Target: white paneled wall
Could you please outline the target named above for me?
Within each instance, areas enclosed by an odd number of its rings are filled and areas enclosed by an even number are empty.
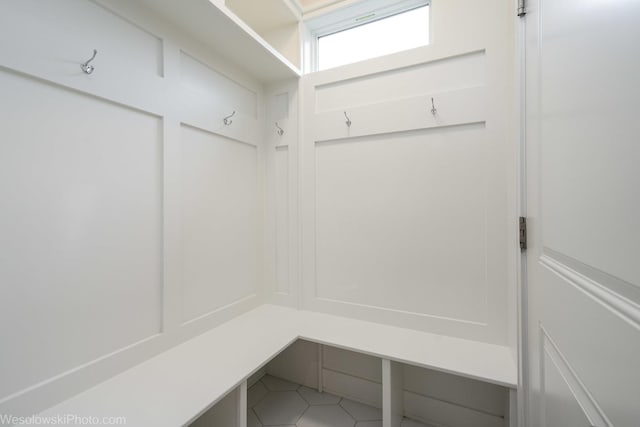
[[[369,72],[361,76],[356,75],[316,86],[316,113],[377,104],[386,101],[411,98],[419,94],[439,93],[471,88],[482,87],[486,79],[486,55],[484,49],[478,49],[436,60],[420,63],[409,63],[377,72]]]
[[[0,414],[30,414],[76,393],[254,306],[263,301],[265,196],[263,139],[264,113],[262,85],[170,26],[158,21],[135,2],[99,2],[72,0],[49,2],[11,0],[3,3],[0,24],[0,126],[2,133],[0,152],[0,277],[4,307],[0,312],[3,362],[0,366]],[[93,75],[84,74],[79,65],[90,57],[93,49],[98,49]],[[222,118],[235,111],[232,124],[225,126]]]
[[[0,16],[0,253],[2,363],[0,367],[0,413],[33,414],[266,301],[499,344],[515,341],[507,328],[515,275],[509,244],[515,184],[509,136],[511,74],[509,7],[498,0],[433,2],[433,45],[266,86],[145,9],[140,2],[7,0]],[[300,341],[265,368],[267,372],[381,407],[381,359]],[[486,414],[493,423],[502,391],[478,389],[488,401],[477,402],[423,388],[431,381],[449,383],[433,373],[414,386],[408,373],[404,391],[405,411],[437,424],[452,418],[429,418],[419,410],[428,406],[430,417],[459,407]],[[83,74],[79,65],[90,57],[93,49],[98,49],[93,75]],[[215,418],[233,413],[223,409],[208,414],[219,423],[237,422]],[[222,402],[220,408],[237,406],[243,395]],[[432,97],[438,114],[430,114]],[[346,127],[345,110],[353,123]]]
[[[0,104],[3,138],[0,148],[0,210],[1,214],[0,279],[5,306],[0,315],[3,333],[3,361],[1,368],[0,395],[4,396],[162,332],[162,123],[159,117],[4,69],[0,72],[3,100]],[[47,355],[46,361],[41,360],[44,351]]]
[[[514,311],[510,311],[516,287],[515,257],[516,179],[511,83],[514,70],[512,55],[510,6],[501,1],[475,2],[457,0],[432,4],[432,45],[302,76],[302,126],[300,180],[302,308],[310,309],[498,344],[515,345]]]
[[[299,245],[298,214],[298,156],[299,124],[298,105],[299,99],[298,82],[293,80],[268,86],[265,90],[266,113],[265,128],[267,192],[267,224],[268,222],[266,253],[267,260],[265,268],[268,295],[271,302],[298,307],[299,289],[299,272],[298,249]],[[276,124],[283,131],[281,136]]]
[[[246,298],[255,296],[259,292],[260,276],[260,207],[258,172],[258,158],[256,146],[183,125],[181,129],[182,155],[183,166],[182,170],[183,250],[182,321],[188,322]]]
[[[339,143],[316,144],[316,298],[326,301],[338,301],[412,313],[421,313],[476,324],[486,324],[488,310],[486,298],[489,276],[486,264],[486,209],[484,195],[486,188],[485,169],[482,136],[484,125],[472,125],[438,131],[420,131],[370,137]]]
[[[289,186],[290,181],[289,174],[289,150],[288,146],[279,146],[275,148],[275,191],[276,223],[276,292],[279,294],[289,294],[291,290],[290,259],[290,245],[289,238],[290,234],[288,228],[290,221],[289,214],[289,208],[291,196]]]

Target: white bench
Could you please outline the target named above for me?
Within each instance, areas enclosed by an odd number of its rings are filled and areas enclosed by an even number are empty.
[[[301,311],[274,305],[263,305],[140,364],[39,414],[44,417],[65,414],[92,417],[122,416],[127,418],[127,426],[174,427],[188,425],[230,392],[240,386],[246,406],[246,379],[298,338],[376,356],[383,360],[383,368],[397,362],[440,371],[499,385],[511,389],[511,400],[515,398],[515,389],[517,385],[517,367],[510,348],[307,311]],[[385,396],[394,396],[387,391]]]

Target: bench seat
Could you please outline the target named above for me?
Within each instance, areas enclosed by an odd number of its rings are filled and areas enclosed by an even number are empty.
[[[125,416],[130,426],[174,427],[188,425],[296,340],[301,339],[337,347],[403,363],[449,373],[514,389],[517,385],[517,367],[510,348],[314,312],[304,311],[273,305],[262,305],[207,332],[168,350],[97,385],[39,414],[44,417],[65,414],[96,417]]]

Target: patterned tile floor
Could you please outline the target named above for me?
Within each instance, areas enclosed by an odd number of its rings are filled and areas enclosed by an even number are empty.
[[[266,375],[248,390],[248,427],[278,426],[283,427],[382,427],[382,414],[380,409],[326,393],[320,393],[315,390],[271,376]],[[430,427],[424,424],[407,419],[402,421],[402,427]]]

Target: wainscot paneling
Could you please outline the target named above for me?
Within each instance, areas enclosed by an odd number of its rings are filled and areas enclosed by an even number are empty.
[[[290,202],[289,191],[289,151],[287,146],[276,147],[275,160],[275,169],[276,181],[275,185],[276,223],[276,289],[278,293],[286,294],[290,294],[290,263],[289,226],[290,222],[289,211]]]
[[[507,254],[508,214],[504,175],[509,160],[505,155],[506,132],[497,124],[497,113],[503,108],[494,95],[494,80],[485,72],[491,61],[486,49],[471,46],[466,50],[440,44],[321,72],[303,76],[304,122],[301,164],[302,178],[302,248],[303,306],[309,309],[499,344],[507,343]]]
[[[414,132],[361,138],[343,143],[325,143],[316,145],[316,294],[319,299],[449,318],[465,322],[485,323],[487,307],[485,298],[487,285],[485,211],[486,179],[484,157],[483,126],[469,126],[430,132]]]
[[[259,249],[259,225],[260,221],[257,148],[253,145],[233,140],[184,125],[181,130],[182,138],[182,173],[183,251],[182,320],[187,322],[257,293],[260,256]]]
[[[266,106],[265,135],[266,153],[267,221],[271,226],[266,231],[266,255],[265,278],[270,301],[277,304],[282,304],[295,307],[299,306],[299,278],[298,249],[299,245],[298,214],[298,170],[299,156],[298,141],[299,137],[298,114],[298,81],[291,80],[268,86],[265,90]]]
[[[636,408],[637,397],[640,393],[640,372],[637,368],[640,359],[639,318],[640,309],[637,302],[611,291],[616,288],[616,279],[603,273],[594,274],[591,268],[586,268],[547,248],[538,261],[541,265],[540,292],[546,303],[542,308],[545,321],[538,325],[537,346],[540,350],[542,398],[547,400],[550,406],[545,409],[547,419],[589,419],[592,425],[603,426],[632,426],[637,420],[637,411],[630,411],[625,408]],[[601,369],[604,363],[612,369]],[[582,357],[588,353],[590,358]],[[569,316],[572,322],[566,322]]]
[[[545,410],[544,427],[552,427],[555,420],[561,420],[568,425],[588,425],[607,426],[611,425],[579,379],[567,361],[542,327],[540,333],[542,353],[542,364],[541,368],[542,376],[541,391]]]
[[[399,67],[393,69],[370,73],[316,86],[316,99],[315,112],[319,113],[374,104],[400,99],[441,92],[450,92],[468,88],[482,86],[485,82],[485,64],[486,58],[484,50],[478,50]]]
[[[161,118],[53,84],[1,69],[0,78],[4,101],[0,103],[3,139],[0,149],[0,233],[3,243],[0,247],[0,281],[3,285],[2,298],[6,305],[0,312],[3,347],[0,369],[0,396],[4,396],[161,332],[162,262],[162,125]]]
[[[0,15],[0,127],[4,133],[0,147],[0,241],[0,281],[6,308],[0,312],[0,341],[4,342],[0,375],[0,413],[19,416],[32,414],[61,401],[263,302],[264,202],[265,198],[263,141],[265,105],[262,85],[181,30],[159,19],[140,2],[11,0],[4,3]],[[94,49],[98,50],[92,74],[85,74],[79,65],[90,58]],[[231,124],[225,125],[222,119],[235,111]]]

